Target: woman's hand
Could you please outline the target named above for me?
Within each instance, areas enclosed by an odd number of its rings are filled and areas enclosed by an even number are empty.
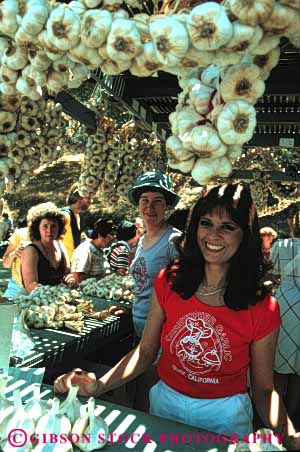
[[[15,257],[21,258],[23,252],[25,248],[25,246],[24,245],[20,245],[20,246],[16,248],[14,254],[15,252]]]
[[[91,397],[95,397],[101,394],[100,387],[100,382],[96,378],[95,373],[85,371],[77,368],[69,372],[58,377],[54,382],[54,392],[63,393],[69,391],[72,385],[78,385],[79,389],[78,394],[84,396]]]
[[[78,286],[77,282],[75,278],[72,274],[73,273],[68,273],[70,274],[65,275],[63,279],[63,281],[70,289],[75,288]]]

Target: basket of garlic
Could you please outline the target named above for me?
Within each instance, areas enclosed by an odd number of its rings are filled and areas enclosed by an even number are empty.
[[[62,285],[54,286],[46,286],[39,287],[27,295],[19,295],[15,300],[20,313],[25,311],[24,318],[26,325],[30,328],[37,328],[37,329],[50,327],[56,329],[65,327],[66,328],[79,333],[83,330],[85,317],[92,317],[98,319],[105,318],[109,313],[94,312],[93,301],[83,299],[80,292],[74,289],[71,290]]]
[[[90,278],[83,281],[80,285],[80,289],[82,290],[83,294],[107,300],[111,300],[115,302],[125,301],[126,302],[134,302],[134,295],[133,291],[134,287],[134,282],[132,277],[119,275],[117,273],[113,273],[100,280],[95,279],[97,278]]]
[[[72,386],[65,400],[61,401],[57,398],[46,400],[41,400],[39,387],[35,384],[33,397],[23,405],[19,389],[15,389],[13,393],[13,401],[8,400],[4,394],[8,378],[3,376],[0,380],[0,450],[7,452],[16,450],[16,446],[12,439],[11,432],[18,430],[26,434],[27,443],[22,446],[18,443],[18,451],[23,452],[32,450],[39,452],[46,450],[65,452],[71,452],[76,450],[89,451],[102,449],[106,445],[109,434],[109,429],[103,418],[99,415],[94,398],[90,398],[86,404],[81,404],[77,397],[79,386]],[[55,435],[65,440],[55,443],[50,435]]]

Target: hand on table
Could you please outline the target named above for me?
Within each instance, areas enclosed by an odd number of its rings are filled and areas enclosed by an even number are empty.
[[[83,396],[92,397],[99,395],[99,383],[94,373],[75,368],[71,371],[58,377],[54,382],[54,392],[63,393],[69,391],[72,385],[78,385],[79,389],[78,394]]]
[[[77,282],[73,275],[71,273],[67,275],[66,274],[63,280],[63,281],[70,289],[78,287],[77,286]]]

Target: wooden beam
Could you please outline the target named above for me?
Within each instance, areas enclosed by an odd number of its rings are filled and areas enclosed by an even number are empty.
[[[62,92],[58,93],[55,99],[57,102],[61,103],[64,112],[76,120],[77,120],[86,126],[92,133],[96,132],[97,126],[95,113],[89,109],[76,99],[68,93],[64,91],[60,91]]]
[[[242,146],[246,148],[249,147],[274,147],[293,148],[300,147],[300,134],[279,134],[265,133],[261,134],[255,133],[250,141]]]
[[[292,170],[285,172],[280,171],[262,170],[263,171],[258,171],[261,175],[268,175],[272,181],[283,181],[300,182],[300,172],[299,174],[297,170]],[[255,178],[255,173],[257,173],[258,172],[254,170],[233,170],[231,174],[230,173],[230,178],[247,180],[251,180]]]

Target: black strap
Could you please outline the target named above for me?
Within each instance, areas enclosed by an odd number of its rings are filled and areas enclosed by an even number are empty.
[[[61,211],[66,212],[70,215],[70,221],[73,239],[74,249],[81,243],[81,232],[78,226],[75,215],[71,208],[69,207],[65,207],[61,208]]]

